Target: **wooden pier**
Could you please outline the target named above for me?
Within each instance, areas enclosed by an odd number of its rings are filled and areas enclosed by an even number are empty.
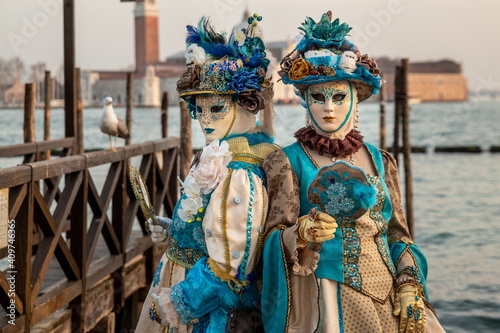
[[[173,137],[118,148],[116,152],[109,150],[69,156],[43,161],[36,157],[42,152],[59,148],[71,153],[74,146],[74,138],[12,146],[0,148],[0,156],[26,155],[25,164],[0,170],[0,189],[8,189],[8,219],[15,222],[15,295],[8,295],[12,290],[8,279],[11,275],[7,268],[0,275],[0,302],[5,313],[0,314],[0,332],[113,332],[123,326],[134,327],[137,319],[137,305],[147,292],[156,267],[163,250],[153,245],[144,227],[144,218],[136,202],[128,177],[129,159],[140,160],[137,164],[152,195],[152,201],[158,212],[163,208],[165,215],[171,216],[178,195],[177,176],[179,172],[179,139]],[[90,170],[96,167],[109,168],[102,189],[98,189]],[[15,300],[15,325],[9,324],[9,306]],[[5,248],[0,251],[0,256],[5,259],[9,253]]]

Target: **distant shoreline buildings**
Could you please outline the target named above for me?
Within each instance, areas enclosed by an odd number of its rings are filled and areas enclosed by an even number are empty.
[[[135,65],[133,91],[133,101],[135,105],[146,107],[159,107],[161,103],[161,93],[169,92],[170,104],[178,104],[176,85],[178,79],[185,69],[184,51],[173,54],[164,61],[160,61],[159,50],[159,12],[157,0],[146,0],[135,3],[134,15],[135,19]],[[467,81],[462,72],[462,65],[451,60],[442,60],[425,62],[410,62],[408,80],[410,97],[420,102],[457,101],[465,101],[468,97]],[[107,95],[113,97],[115,104],[126,104],[126,84],[127,70],[109,71],[89,70],[81,69],[81,81],[82,101],[85,106],[100,106]],[[276,103],[297,103],[298,101],[291,86],[277,83],[279,77],[277,73],[280,60],[295,48],[295,43],[290,40],[266,43],[266,48],[278,62],[276,68],[272,73],[274,85],[274,99]],[[387,99],[392,100],[394,96],[394,73],[399,60],[382,57],[377,59],[386,85]],[[24,101],[24,85],[16,79],[11,86],[6,87],[1,93],[3,100],[3,106],[21,106]],[[42,102],[43,82],[39,82],[39,102]],[[247,9],[243,16],[242,25],[244,25],[250,14]],[[59,82],[55,81],[53,85],[57,86],[55,90],[62,91]],[[59,96],[53,96],[56,100],[53,106],[62,105],[63,101],[56,102]],[[377,101],[378,97],[374,96],[369,100]]]

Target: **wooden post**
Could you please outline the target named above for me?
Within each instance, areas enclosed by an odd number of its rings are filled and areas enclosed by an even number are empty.
[[[180,101],[180,110],[181,114],[180,116],[181,120],[180,143],[180,177],[183,181],[188,174],[192,159],[193,155],[192,140],[191,119],[187,107],[187,103],[184,101]]]
[[[414,218],[413,211],[412,178],[411,146],[410,133],[410,110],[408,102],[408,59],[402,59],[400,76],[401,94],[401,104],[403,145],[404,159],[405,181],[406,216],[409,229],[411,235],[414,236]]]
[[[129,138],[125,139],[125,145],[130,145],[131,143],[132,131],[132,121],[133,99],[133,73],[129,72],[128,74],[127,72],[126,97],[126,124],[130,134]]]
[[[83,178],[71,210],[70,251],[79,269],[80,273],[78,277],[82,284],[82,293],[69,304],[72,311],[72,332],[84,332],[86,288],[87,265],[86,260],[87,248],[86,250],[87,238],[87,214],[88,192],[88,166],[86,162],[86,168],[82,172]]]
[[[75,89],[75,31],[74,8],[74,0],[64,0],[63,11],[64,21],[64,25],[63,29],[64,33],[64,76],[65,80],[64,84],[65,90],[65,137],[75,137],[76,133],[76,113],[75,106],[76,108]],[[76,151],[76,140],[75,145],[73,152]]]
[[[84,146],[83,123],[83,107],[81,91],[81,75],[80,68],[75,68],[75,78],[76,82],[75,86],[76,94],[77,105],[76,110],[76,128],[77,154],[84,154]]]
[[[32,255],[33,235],[34,207],[33,180],[27,182],[27,193],[14,223],[16,232],[15,243],[16,256],[15,267],[17,273],[15,281],[16,285],[16,292],[23,303],[24,313],[24,330],[30,333],[33,306],[32,291]],[[22,332],[22,327],[18,329]]]
[[[44,140],[46,141],[50,140],[51,135],[50,133],[51,111],[51,107],[52,83],[50,70],[45,72],[44,95],[45,102],[44,109]],[[49,150],[44,153],[44,159],[49,160],[51,157],[51,151]]]
[[[26,143],[31,142],[35,142],[35,126],[34,119],[36,100],[35,102],[36,96],[36,91],[35,84],[31,83],[27,83],[25,86],[25,90],[24,113],[24,142]]]
[[[163,138],[168,137],[168,112],[169,94],[168,92],[164,92],[162,98],[161,115],[162,135]]]
[[[114,311],[119,313],[125,304],[125,292],[124,288],[125,286],[123,266],[126,264],[126,258],[125,254],[126,250],[126,228],[125,217],[127,204],[126,199],[127,170],[125,160],[119,163],[119,175],[117,184],[112,198],[112,225],[120,245],[120,253],[123,257],[123,262],[121,267],[112,274],[114,278]]]
[[[395,159],[397,164],[399,164],[399,143],[400,121],[401,116],[400,107],[401,99],[400,74],[400,66],[397,66],[395,76],[395,99],[394,122],[394,134],[393,151],[392,153]]]
[[[381,78],[382,84],[380,88],[380,148],[384,150],[386,150],[386,88],[384,83],[383,82],[383,77],[381,74]]]

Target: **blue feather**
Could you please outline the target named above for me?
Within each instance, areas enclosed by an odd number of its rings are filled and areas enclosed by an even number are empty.
[[[356,183],[357,184],[352,187],[353,193],[353,197],[355,198],[359,198],[360,204],[362,208],[366,210],[370,208],[376,203],[377,199],[376,192],[373,186],[368,186],[364,185],[361,183],[356,182]]]
[[[220,44],[216,44],[212,49],[210,53],[214,56],[221,57],[228,55],[226,56],[232,57],[234,56],[234,52],[230,46],[228,45]]]
[[[187,29],[188,35],[186,38],[186,43],[189,44],[197,44],[201,42],[201,38],[199,34],[198,35],[198,31],[194,26],[188,25],[187,24]]]

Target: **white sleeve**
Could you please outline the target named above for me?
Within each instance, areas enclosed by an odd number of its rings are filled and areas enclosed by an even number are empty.
[[[261,178],[246,169],[237,169],[230,172],[225,180],[221,182],[213,192],[203,220],[203,229],[205,233],[205,239],[210,259],[232,276],[236,276],[239,270],[244,270],[245,277],[251,272],[262,246],[262,237],[263,225],[267,212],[267,193]],[[239,276],[240,281],[244,276]]]

